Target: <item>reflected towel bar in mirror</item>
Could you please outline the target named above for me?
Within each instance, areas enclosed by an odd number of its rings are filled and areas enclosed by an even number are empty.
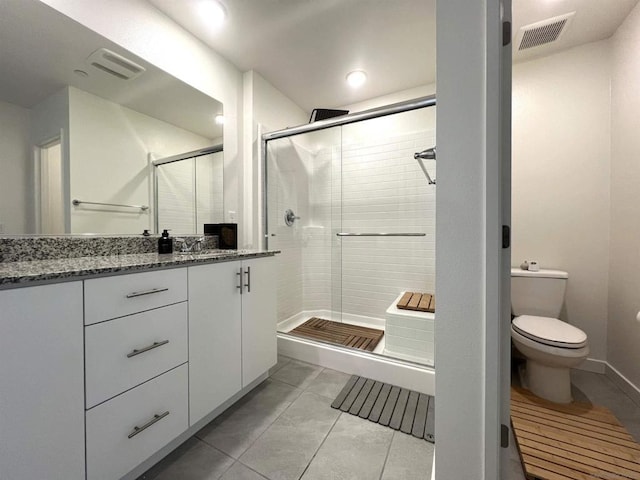
[[[407,237],[422,236],[426,236],[426,233],[355,233],[341,232],[336,234],[338,236],[349,236],[366,237],[375,236],[396,237]]]
[[[96,205],[103,206],[109,206],[120,207],[140,209],[144,211],[148,210],[150,206],[142,205],[135,205],[121,204],[109,203],[97,202],[83,201],[75,199],[71,202],[74,206],[78,206],[82,204]]]

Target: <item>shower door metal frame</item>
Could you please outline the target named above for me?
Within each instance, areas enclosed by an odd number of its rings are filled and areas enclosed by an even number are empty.
[[[268,166],[268,162],[267,145],[269,141],[317,131],[358,122],[429,107],[436,106],[436,98],[435,94],[406,101],[392,104],[386,106],[345,115],[294,127],[263,134],[262,138],[261,153],[263,165],[263,182],[262,186],[263,212],[263,245],[265,249],[269,249],[268,210],[267,196]]]

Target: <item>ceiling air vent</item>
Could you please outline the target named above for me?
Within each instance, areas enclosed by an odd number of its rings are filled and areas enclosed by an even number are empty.
[[[97,50],[89,56],[87,60],[89,64],[99,69],[120,79],[129,80],[136,78],[145,72],[145,68],[126,58],[106,48],[102,48]]]
[[[519,32],[517,42],[519,51],[547,44],[558,40],[567,28],[576,12],[572,12],[567,14],[555,17],[522,27]]]

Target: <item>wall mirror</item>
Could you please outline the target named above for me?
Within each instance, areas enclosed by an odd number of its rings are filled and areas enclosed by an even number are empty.
[[[214,119],[224,111],[220,102],[193,88],[41,2],[12,0],[0,3],[0,169],[0,234],[141,234],[145,229],[170,228],[177,234],[201,233],[202,223],[222,222],[222,126]],[[214,159],[195,161],[191,168],[168,168],[182,163],[167,164],[162,170],[162,186],[171,185],[173,198],[195,198],[198,189],[203,195],[194,200],[206,215],[175,225],[166,224],[174,218],[186,215],[175,210],[180,206],[167,195],[158,203],[155,161],[179,156],[215,146]],[[185,181],[186,171],[194,171],[190,181]]]

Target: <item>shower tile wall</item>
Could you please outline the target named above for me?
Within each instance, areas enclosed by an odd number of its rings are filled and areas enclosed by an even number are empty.
[[[333,238],[325,239],[325,245],[334,242],[334,260],[340,262],[340,268],[333,268],[333,298],[341,298],[342,314],[384,319],[384,312],[402,290],[410,290],[435,292],[435,187],[428,185],[425,178],[413,156],[415,152],[435,144],[434,132],[418,132],[394,137],[374,137],[362,142],[342,146],[341,171],[341,195],[332,195],[334,201],[341,201],[341,209],[334,205],[333,232],[324,234]],[[426,233],[426,237],[334,237],[337,231],[360,233]],[[304,270],[314,269],[314,261],[304,252]],[[326,215],[317,223],[326,224],[329,220],[326,208],[318,211]],[[334,178],[331,186],[325,184],[325,190],[332,188],[336,191],[338,181]],[[431,161],[428,169],[435,177],[435,167]],[[340,167],[334,166],[332,172],[340,172]],[[324,299],[326,305],[331,299]]]

